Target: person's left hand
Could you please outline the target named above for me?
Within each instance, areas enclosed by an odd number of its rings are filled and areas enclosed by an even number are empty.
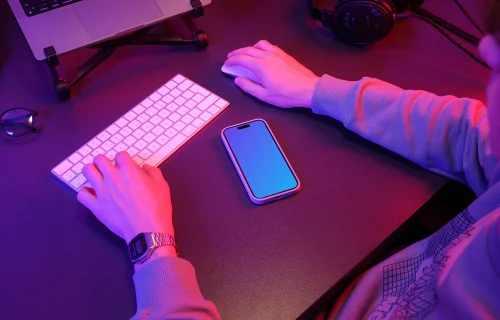
[[[174,232],[172,220],[172,210],[169,186],[158,168],[152,167],[146,164],[142,168],[125,152],[121,152],[116,155],[116,165],[114,166],[103,154],[94,158],[94,163],[86,165],[83,169],[83,174],[94,189],[82,188],[78,194],[78,200],[85,206],[92,211],[97,218],[113,232],[128,243],[138,234],[144,232],[155,232],[168,233],[174,236]]]

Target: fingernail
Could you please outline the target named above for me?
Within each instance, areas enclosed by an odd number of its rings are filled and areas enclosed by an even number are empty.
[[[236,85],[239,85],[241,80],[240,79],[238,76],[237,79],[236,77],[234,81]]]

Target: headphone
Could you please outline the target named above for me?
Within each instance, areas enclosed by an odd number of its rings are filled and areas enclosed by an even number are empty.
[[[313,18],[321,22],[324,27],[329,27],[337,37],[346,42],[352,44],[367,44],[375,42],[385,37],[392,29],[398,14],[402,13],[409,8],[421,4],[425,0],[336,0],[333,9],[327,10],[320,9],[318,6],[318,0],[309,0],[309,12]]]

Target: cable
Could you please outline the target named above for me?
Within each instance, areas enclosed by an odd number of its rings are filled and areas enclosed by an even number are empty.
[[[476,21],[472,18],[466,10],[458,0],[454,0],[455,3],[459,8],[462,12],[476,29],[483,35],[485,34],[481,27],[480,28]]]
[[[422,8],[418,7],[414,7],[410,10],[420,16],[422,16],[431,21],[437,25],[451,32],[457,36],[470,43],[476,46],[479,44],[480,40],[479,38],[467,32],[452,24],[441,18]]]
[[[445,32],[436,22],[424,16],[417,14],[412,16],[419,19],[420,19],[425,22],[426,22],[432,26],[440,33],[444,36],[453,44],[463,51],[473,59],[477,62],[485,67],[490,70],[492,69],[485,63],[485,62],[474,55],[474,54],[450,37],[450,35]]]

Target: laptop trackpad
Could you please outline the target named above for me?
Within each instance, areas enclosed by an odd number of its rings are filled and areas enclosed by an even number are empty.
[[[163,14],[154,0],[85,0],[74,5],[75,10],[91,39],[96,39],[111,36],[115,34],[152,21],[161,17]]]

